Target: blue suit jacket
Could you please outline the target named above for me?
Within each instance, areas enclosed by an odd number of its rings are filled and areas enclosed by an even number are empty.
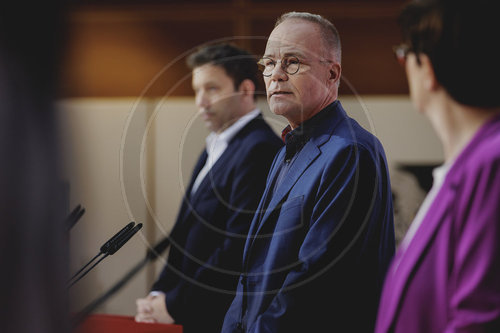
[[[391,191],[384,151],[379,141],[347,116],[339,101],[332,103],[325,112],[329,112],[316,129],[291,166],[286,178],[276,189],[275,194],[270,193],[279,165],[284,159],[285,149],[281,150],[275,159],[269,175],[265,192],[259,207],[262,212],[254,217],[244,252],[244,273],[240,278],[236,295],[225,318],[223,332],[249,331],[256,332],[373,332],[379,295],[384,275],[395,248]]]
[[[282,142],[260,116],[250,122],[233,137],[225,151],[200,184],[194,195],[190,196],[192,185],[207,159],[207,152],[203,152],[196,165],[176,222],[170,236],[172,246],[167,260],[167,264],[152,289],[165,292],[168,311],[178,323],[184,325],[184,332],[220,332],[223,319],[233,297],[241,268],[243,248],[250,224],[264,188],[267,175],[272,161]]]

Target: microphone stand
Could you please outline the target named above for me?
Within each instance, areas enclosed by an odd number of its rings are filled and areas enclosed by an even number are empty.
[[[118,291],[130,280],[144,267],[150,262],[155,260],[170,244],[169,238],[167,237],[159,243],[152,249],[148,250],[148,251],[144,259],[143,259],[138,263],[124,276],[113,286],[106,292],[89,304],[81,311],[75,315],[72,319],[73,328],[74,327],[78,326],[81,322],[97,308],[101,305]]]
[[[104,259],[108,256],[112,255],[118,251],[130,238],[142,228],[142,223],[137,224],[134,228],[135,222],[131,222],[127,225],[104,244],[101,246],[99,254],[92,259],[83,267],[76,273],[72,276],[69,282],[68,289],[81,279],[91,270]],[[103,256],[92,266],[84,272],[82,274],[81,272],[96,259],[103,254]]]

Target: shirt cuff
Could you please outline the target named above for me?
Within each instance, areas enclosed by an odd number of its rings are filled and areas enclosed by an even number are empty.
[[[149,295],[151,296],[155,296],[164,295],[165,293],[161,291],[156,291],[154,290],[150,292]]]

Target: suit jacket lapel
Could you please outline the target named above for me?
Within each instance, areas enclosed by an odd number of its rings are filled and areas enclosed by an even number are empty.
[[[315,129],[311,138],[298,154],[299,154],[287,174],[286,177],[276,190],[275,194],[267,193],[273,196],[267,207],[264,206],[263,218],[260,221],[256,234],[258,234],[274,209],[278,209],[283,202],[283,200],[295,184],[305,171],[311,164],[321,153],[320,147],[330,139],[336,127],[339,123],[348,118],[339,101],[337,101],[329,107],[328,114],[322,121],[319,126]],[[281,160],[278,161],[283,161],[284,152],[280,154]],[[276,169],[275,171],[271,179],[276,178]],[[266,187],[266,193],[269,189],[269,183]]]
[[[266,205],[272,195],[272,187],[271,185],[273,182],[279,169],[278,167],[281,160],[283,160],[285,154],[285,150],[283,147],[277,154],[274,160],[269,173],[264,192],[258,207],[251,224],[249,230],[248,236],[245,244],[243,256],[243,267],[246,267],[248,250],[250,249],[256,237],[257,230],[259,229],[262,218],[266,211]]]
[[[200,156],[196,164],[191,178],[188,186],[186,189],[182,199],[182,202],[177,221],[184,221],[190,213],[192,209],[193,203],[194,201],[191,195],[192,188],[196,178],[199,173],[205,164],[208,156],[205,149]],[[183,223],[176,223],[173,228],[172,233],[176,229],[180,227]]]
[[[195,202],[202,193],[208,188],[210,188],[216,185],[214,182],[216,181],[216,175],[225,174],[224,169],[228,169],[228,160],[232,157],[238,153],[237,145],[233,144],[231,141],[225,150],[212,167],[205,176],[199,185],[197,190],[193,195],[191,201]]]
[[[256,233],[257,234],[259,233],[272,211],[279,208],[283,201],[283,200],[304,172],[317,157],[321,152],[315,144],[310,140],[302,149],[287,174],[286,177],[279,186],[274,194],[268,192],[268,195],[273,195],[267,207],[263,207],[264,211],[262,212],[263,216]],[[273,190],[267,188],[266,192]],[[274,173],[272,180],[276,175]]]
[[[247,241],[245,245],[243,257],[243,267],[246,267],[249,261],[248,256],[256,238],[257,238],[273,210],[278,209],[285,197],[304,172],[316,158],[321,153],[317,146],[310,140],[299,153],[300,154],[288,172],[287,177],[279,186],[273,196],[273,181],[277,175],[279,168],[277,167],[284,157],[284,149],[278,154],[275,161],[275,165],[272,170],[263,196],[259,205],[258,212],[254,218],[248,236]],[[269,196],[272,196],[271,200],[266,208],[266,205]]]
[[[331,106],[330,114],[324,119],[319,127],[314,132],[312,137],[309,141],[298,154],[300,154],[295,161],[288,172],[287,176],[273,194],[273,182],[277,175],[279,169],[279,165],[284,160],[285,152],[285,147],[280,151],[276,157],[270,172],[268,180],[264,194],[259,205],[258,212],[252,222],[244,251],[244,268],[248,263],[251,250],[255,240],[265,224],[270,218],[272,211],[278,208],[282,204],[284,199],[305,171],[311,164],[321,153],[320,147],[331,138],[332,134],[339,123],[348,118],[339,101]],[[271,196],[269,204],[265,205],[269,200],[269,196]]]
[[[280,163],[283,159],[285,154],[285,150],[283,147],[277,154],[270,169],[265,189],[255,215],[252,221],[249,231],[248,235],[252,237],[256,232],[260,222],[266,211],[269,201],[272,196],[272,189],[273,180],[276,178]]]
[[[197,191],[192,195],[191,201],[196,202],[197,199],[207,186],[213,186],[214,179],[214,175],[225,174],[224,169],[227,169],[227,164],[229,159],[233,156],[238,154],[238,142],[240,138],[245,136],[252,132],[255,127],[259,125],[260,122],[264,122],[261,114],[256,117],[249,122],[237,133],[234,136],[229,142],[227,147],[219,158],[206,175],[199,185]],[[196,175],[200,172],[203,167],[205,163],[204,162],[196,173]],[[207,153],[205,152],[205,162],[207,157]],[[193,184],[196,176],[193,176]]]
[[[194,184],[195,181],[199,173],[204,166],[206,162],[208,155],[205,149],[200,156],[194,169],[193,172],[190,182],[186,191],[186,193],[190,193]]]

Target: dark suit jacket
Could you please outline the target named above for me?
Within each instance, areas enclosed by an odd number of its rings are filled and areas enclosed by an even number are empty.
[[[178,323],[184,325],[184,332],[220,332],[224,315],[233,297],[241,270],[242,252],[250,224],[264,188],[267,175],[272,161],[282,142],[259,115],[251,121],[234,136],[226,149],[203,180],[192,197],[190,195],[194,180],[204,165],[207,158],[206,150],[202,153],[195,168],[180,209],[177,220],[171,233],[171,247],[166,266],[152,289],[165,292],[168,311]]]
[[[259,210],[265,208],[264,203],[269,202],[266,211],[254,218],[244,250],[244,274],[240,279],[236,296],[225,318],[223,333],[240,331],[255,332],[329,332],[352,333],[373,332],[379,295],[384,275],[395,248],[391,192],[384,151],[379,141],[346,115],[339,102],[334,102],[324,111],[328,113],[315,129],[311,138],[300,151],[281,184],[271,193],[272,185],[285,154],[285,148],[278,153],[271,169]]]

